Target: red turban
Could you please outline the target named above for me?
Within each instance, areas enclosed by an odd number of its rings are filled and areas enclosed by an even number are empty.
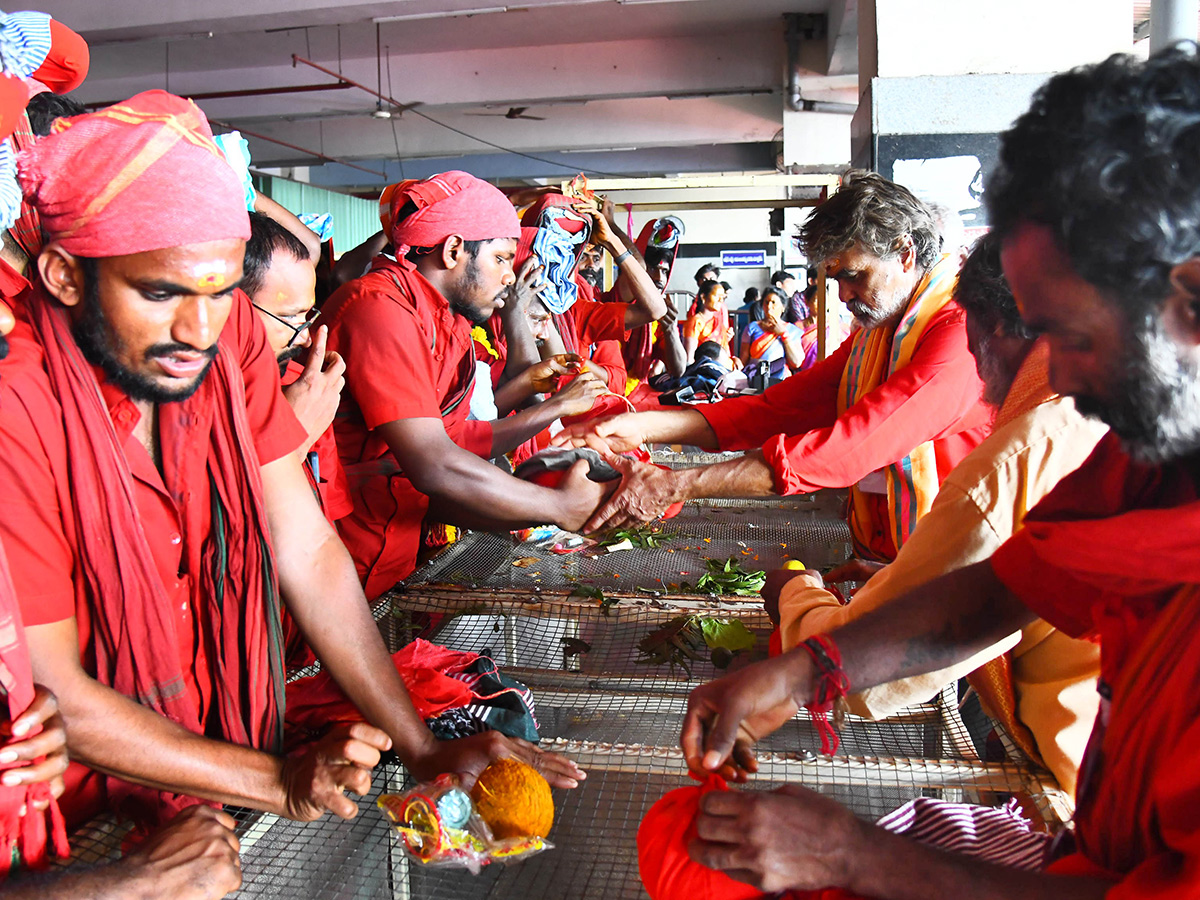
[[[696,837],[696,821],[701,797],[712,790],[727,790],[726,782],[717,775],[711,775],[703,785],[692,785],[672,790],[652,806],[643,819],[637,834],[639,873],[651,900],[750,900],[764,897],[762,892],[723,873],[692,861],[687,854],[687,844]]]
[[[95,113],[55,120],[51,134],[19,154],[18,175],[25,194],[40,215],[43,228],[71,254],[87,257],[111,257],[223,239],[248,239],[250,231],[243,190],[237,176],[216,147],[206,118],[194,103],[162,91],[149,91]]]
[[[524,211],[519,222],[523,227],[538,228],[542,223],[542,213],[547,209],[569,209],[574,211],[574,205],[580,201],[560,193],[553,192],[540,195],[536,201]],[[587,227],[588,223],[576,213],[574,217],[562,217],[558,219],[560,226],[569,233],[575,234]]]
[[[504,194],[493,186],[465,172],[449,171],[422,181],[400,182],[391,193],[390,202],[391,236],[398,260],[402,260],[409,247],[435,247],[451,235],[460,235],[464,240],[473,241],[519,237],[520,225],[515,210]],[[416,210],[402,219],[398,219],[399,214],[410,201],[416,206]]]
[[[46,59],[29,77],[43,84],[56,94],[67,93],[79,87],[88,74],[90,62],[90,54],[88,44],[78,33],[52,18],[49,23],[51,47]]]

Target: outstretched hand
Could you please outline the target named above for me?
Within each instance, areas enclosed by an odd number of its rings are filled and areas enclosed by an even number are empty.
[[[651,464],[639,462],[628,457],[604,453],[604,459],[623,476],[615,491],[596,510],[584,525],[584,533],[591,533],[613,528],[629,527],[642,524],[658,518],[673,504],[684,498],[677,473]]]
[[[559,417],[578,415],[586,412],[592,408],[596,399],[608,392],[607,384],[589,371],[582,371],[565,386],[546,402],[554,405],[555,411]]]
[[[239,888],[242,882],[239,841],[234,832],[235,822],[229,815],[204,805],[197,805],[185,809],[163,828],[156,832],[118,865],[131,871],[131,877],[121,883],[122,896],[147,900],[163,897],[181,900],[216,900]]]
[[[561,376],[587,371],[584,367],[584,360],[576,353],[565,353],[552,356],[529,367],[527,373],[532,389],[535,393],[550,393],[554,391]]]
[[[645,442],[637,413],[622,413],[608,418],[591,420],[568,427],[554,437],[551,442],[553,446],[570,447],[589,447],[603,454],[615,455],[635,451]]]
[[[362,722],[337,725],[323,738],[298,755],[284,761],[283,778],[286,795],[283,814],[296,821],[315,821],[327,811],[346,819],[354,818],[358,812],[358,803],[346,796],[347,791],[363,796],[370,791],[372,769],[379,763],[382,752],[391,748],[391,739],[381,730]]]

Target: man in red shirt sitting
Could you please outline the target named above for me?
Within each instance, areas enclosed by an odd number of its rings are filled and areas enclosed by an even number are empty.
[[[982,388],[966,340],[964,312],[951,300],[957,267],[940,255],[940,239],[926,207],[905,188],[871,173],[850,173],[835,195],[815,209],[799,236],[809,260],[823,260],[860,328],[828,358],[757,396],[731,399],[690,409],[627,414],[570,428],[555,441],[619,453],[648,442],[683,443],[714,449],[751,451],[739,460],[699,468],[668,470],[617,460],[625,476],[619,489],[588,521],[588,529],[647,521],[680,500],[708,497],[786,495],[834,487],[851,487],[850,525],[857,555],[889,562],[935,497],[942,479],[989,432],[991,412],[981,399]]]

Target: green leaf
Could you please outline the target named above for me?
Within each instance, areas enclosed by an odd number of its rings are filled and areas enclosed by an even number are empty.
[[[710,649],[723,648],[733,652],[752,649],[756,642],[756,636],[748,630],[741,619],[723,619],[704,617],[701,621],[701,627],[705,642]]]

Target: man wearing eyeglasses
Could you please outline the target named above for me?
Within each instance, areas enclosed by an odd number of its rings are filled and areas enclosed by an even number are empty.
[[[330,523],[352,512],[353,506],[331,427],[344,383],[345,363],[337,352],[325,351],[326,329],[316,329],[315,336],[312,327],[319,313],[315,306],[315,267],[306,245],[284,225],[265,214],[250,213],[251,235],[246,244],[242,285],[265,327],[269,344],[280,365],[284,396],[308,434],[299,451],[307,474]]]

